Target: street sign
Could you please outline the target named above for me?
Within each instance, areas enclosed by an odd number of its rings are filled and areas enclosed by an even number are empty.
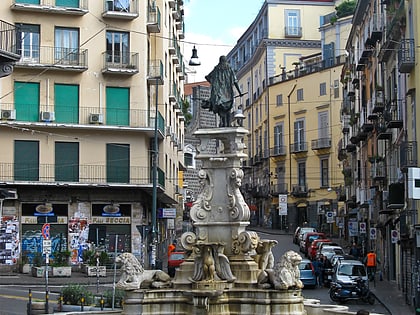
[[[334,221],[334,213],[330,211],[326,213],[326,218],[327,216],[326,221],[328,223],[333,223]]]
[[[50,237],[50,225],[49,223],[45,223],[42,227],[41,232],[44,239],[49,239]]]
[[[51,254],[52,250],[51,249],[52,241],[48,239],[44,239],[43,242],[43,254]]]

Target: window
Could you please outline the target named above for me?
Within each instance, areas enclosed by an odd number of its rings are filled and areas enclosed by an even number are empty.
[[[106,145],[107,177],[107,182],[116,183],[129,183],[130,177],[130,148],[129,144],[110,143]]]
[[[324,111],[319,113],[318,114],[318,137],[320,141],[320,145],[323,147],[328,147],[329,141],[329,123],[328,119],[329,115],[328,116],[328,111]]]
[[[55,142],[55,181],[78,182],[79,180],[79,143],[73,142]]]
[[[304,125],[304,120],[302,119],[298,119],[300,120],[295,121],[294,126],[294,152],[301,152],[305,150],[305,144]]]
[[[323,58],[325,62],[325,66],[327,67],[331,67],[335,64],[334,59],[335,53],[335,49],[334,42],[329,43],[331,44],[325,44],[323,48]]]
[[[184,163],[186,167],[192,167],[193,165],[193,154],[189,153],[185,153],[184,156]]]
[[[55,118],[56,122],[63,123],[79,123],[79,85],[55,84],[54,88],[55,112]]]
[[[130,98],[130,92],[129,88],[107,87],[106,90],[106,119],[107,125],[129,126],[129,110],[130,106],[129,102]]]
[[[276,96],[276,106],[282,106],[283,104],[283,96],[284,95],[280,94]]]
[[[77,64],[79,59],[78,57],[79,53],[79,33],[78,29],[66,28],[60,27],[56,27],[55,32],[55,62],[61,64]]]
[[[321,187],[329,187],[329,171],[328,164],[329,166],[328,159],[329,158],[321,158],[320,164],[321,172]]]
[[[286,24],[285,35],[288,36],[295,37],[299,37],[301,36],[300,17],[300,12],[297,10],[285,10],[286,16]]]
[[[322,83],[320,83],[320,96],[327,95],[326,83],[324,82]]]
[[[304,100],[303,89],[304,88],[301,88],[297,90],[297,101],[302,101]]]
[[[108,8],[106,8],[110,11],[114,11],[129,12],[130,10],[130,1],[128,0],[108,0],[107,2]]]
[[[40,51],[40,25],[20,24],[16,24],[17,29],[21,30],[17,34],[17,38],[18,52],[20,53],[22,62],[28,62],[39,63]]]
[[[284,141],[283,137],[284,137],[283,133],[283,129],[284,127],[283,123],[281,123],[274,126],[274,155],[277,155],[284,154],[284,150],[283,147]]]
[[[108,63],[119,64],[129,64],[129,33],[112,31],[107,31],[106,36],[106,60]]]
[[[306,163],[305,161],[302,161],[298,162],[298,183],[299,187],[305,187],[306,183]]]
[[[79,6],[79,0],[56,0],[56,6],[69,7],[74,8],[78,8]]]
[[[340,94],[339,93],[340,89],[339,88],[339,80],[334,80],[334,98],[339,98]]]
[[[20,82],[16,81],[14,84],[16,119],[22,121],[28,121],[35,122],[39,121],[39,113],[40,91],[40,87],[39,83],[27,82]]]
[[[14,147],[14,180],[19,181],[39,181],[39,141],[33,141],[15,140]]]

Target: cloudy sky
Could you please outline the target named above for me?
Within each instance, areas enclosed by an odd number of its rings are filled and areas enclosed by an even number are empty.
[[[185,41],[184,52],[187,69],[188,79],[188,83],[205,81],[204,76],[210,72],[218,62],[220,56],[225,55],[233,48],[239,38],[246,30],[256,17],[264,1],[262,0],[184,0],[185,24]],[[189,67],[188,62],[191,57],[194,42],[202,65],[198,67]]]

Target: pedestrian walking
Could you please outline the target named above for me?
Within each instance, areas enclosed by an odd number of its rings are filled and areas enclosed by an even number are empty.
[[[358,248],[356,243],[353,243],[350,249],[349,254],[350,255],[354,257],[358,260],[360,257],[360,253],[359,248]]]
[[[380,262],[377,257],[376,253],[372,250],[368,252],[364,260],[364,264],[366,265],[369,278],[370,281],[374,280],[375,275],[377,268],[377,264],[380,264]]]
[[[313,264],[316,280],[316,286],[321,287],[323,286],[323,263],[320,258],[319,255],[314,261],[312,264]]]

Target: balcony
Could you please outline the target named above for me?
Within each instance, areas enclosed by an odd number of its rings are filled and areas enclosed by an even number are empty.
[[[295,142],[290,145],[290,149],[291,153],[295,153],[293,154],[299,153],[303,153],[308,151],[308,147],[307,142]]]
[[[377,139],[380,140],[388,140],[392,139],[392,132],[388,130],[387,126],[386,128],[386,123],[384,120],[383,116],[380,116],[379,119],[376,124],[375,127],[377,134]]]
[[[405,141],[400,144],[400,165],[401,169],[405,170],[409,167],[418,167],[417,148],[417,141]]]
[[[346,151],[349,153],[355,152],[357,148],[356,145],[357,144],[350,143],[346,145]]]
[[[314,140],[311,141],[311,146],[312,150],[319,150],[331,148],[331,138],[329,137],[327,138],[321,138]]]
[[[148,65],[148,69],[147,82],[150,86],[155,84],[159,85],[163,85],[164,83],[164,77],[163,64],[161,60],[150,60]]]
[[[386,179],[386,171],[385,162],[383,161],[373,161],[371,165],[371,178],[374,180],[382,180]]]
[[[348,115],[343,115],[342,118],[342,132],[346,134],[347,133],[350,131],[350,117],[352,116]]]
[[[383,14],[381,13],[375,13],[373,16],[371,28],[371,39],[377,42],[380,42],[382,39],[382,35],[384,28]]]
[[[285,156],[287,153],[286,146],[282,145],[278,146],[274,146],[274,147],[270,149],[270,156],[275,157],[281,156]]]
[[[415,48],[414,39],[403,39],[402,41],[401,39],[400,47],[398,51],[398,59],[399,71],[402,73],[410,73],[413,69],[415,65]]]
[[[16,64],[16,68],[27,68],[50,69],[68,71],[82,72],[88,69],[87,58],[88,51],[86,49],[59,47],[33,46],[29,46],[18,52],[22,55],[20,59]]]
[[[121,19],[130,20],[137,18],[139,16],[138,7],[138,0],[104,0],[104,7],[102,17],[107,18]],[[95,0],[93,1],[99,1]]]
[[[382,113],[384,110],[384,95],[383,90],[376,90],[375,93],[375,97],[373,102],[372,113]]]
[[[109,52],[107,51],[102,53],[104,63],[102,73],[111,74],[116,74],[133,75],[138,73],[139,69],[138,65],[139,59],[138,53],[122,52]]]
[[[150,186],[152,181],[150,168],[146,166],[139,166],[121,167],[119,172],[126,176],[110,176],[108,165],[92,165],[88,164],[78,165],[68,165],[70,166],[61,165],[57,168],[58,165],[50,164],[34,164],[29,162],[27,165],[8,163],[0,163],[0,181],[16,184],[34,184],[32,185],[47,184],[74,186],[109,185],[129,185]]]
[[[286,183],[278,183],[274,185],[271,185],[271,195],[274,196],[281,194],[287,194],[288,192],[288,184]]]
[[[307,185],[306,184],[304,185],[293,185],[292,188],[292,193],[291,191],[292,196],[296,197],[297,198],[302,198],[307,197],[309,192],[308,189]]]
[[[0,78],[5,76],[10,75],[13,69],[12,63],[13,63],[20,59],[20,56],[17,51],[16,46],[16,30],[15,26],[4,21],[0,20],[0,35],[1,33],[0,40]],[[9,68],[8,63],[10,66]]]
[[[148,11],[147,18],[147,22],[146,24],[148,33],[159,33],[161,30],[161,15],[159,7],[154,6],[156,7],[150,7]]]
[[[298,27],[286,26],[284,29],[285,34],[284,32],[286,38],[301,38],[302,36],[302,27]]]
[[[384,118],[386,122],[386,127],[389,128],[402,128],[403,126],[403,122],[401,110],[402,106],[403,106],[404,100],[393,100],[387,107],[386,111],[384,113]]]
[[[44,13],[64,14],[71,15],[85,15],[88,11],[88,0],[13,0],[11,8],[15,10]]]

